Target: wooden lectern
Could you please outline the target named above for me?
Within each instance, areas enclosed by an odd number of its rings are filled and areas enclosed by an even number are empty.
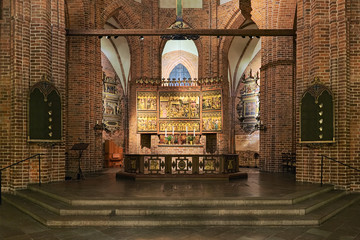
[[[85,179],[81,169],[81,157],[84,150],[86,150],[89,144],[87,143],[77,143],[79,144],[74,144],[71,149],[72,150],[77,150],[79,155],[78,158],[78,165],[77,180],[84,179]]]

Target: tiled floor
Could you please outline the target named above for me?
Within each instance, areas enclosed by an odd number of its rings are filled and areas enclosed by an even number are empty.
[[[44,226],[6,203],[0,206],[0,240],[41,239],[47,240],[55,239],[66,240],[74,239],[78,240],[85,239],[89,240],[116,239],[133,239],[139,240],[152,239],[159,240],[182,239],[222,239],[226,240],[235,239],[243,240],[256,239],[280,240],[285,239],[336,239],[341,240],[360,239],[360,202],[345,210],[319,227],[198,227],[176,228],[114,228],[102,227],[80,228],[49,228]],[[311,187],[313,185],[295,183],[292,176],[275,174],[267,174],[250,171],[248,179],[229,182],[170,182],[166,183],[160,182],[142,182],[114,181],[114,173],[105,174],[89,177],[84,181],[78,182],[76,181],[52,184],[45,186],[56,191],[60,191],[62,195],[70,197],[96,197],[100,195],[108,197],[157,197],[161,196],[174,197],[218,197],[257,196],[261,197],[282,196],[290,194],[295,191],[300,191]],[[89,186],[93,187],[89,191]]]

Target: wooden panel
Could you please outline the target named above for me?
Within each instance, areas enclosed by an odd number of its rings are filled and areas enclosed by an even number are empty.
[[[291,29],[90,29],[86,30],[82,29],[67,29],[67,36],[154,36],[169,35],[178,34],[189,35],[212,36],[296,36],[295,30]]]

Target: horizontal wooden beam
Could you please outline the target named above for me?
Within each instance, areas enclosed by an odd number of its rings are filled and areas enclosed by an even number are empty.
[[[67,36],[152,36],[175,35],[188,35],[211,36],[273,36],[295,36],[295,30],[291,29],[91,29],[87,30],[71,29],[67,29]]]

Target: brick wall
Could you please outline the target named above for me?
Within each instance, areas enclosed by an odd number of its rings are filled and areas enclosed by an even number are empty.
[[[359,36],[360,28],[360,1],[352,0],[347,2],[347,8],[349,12],[350,18],[348,24],[348,41],[350,45],[348,49],[349,57],[349,71],[347,74],[350,78],[350,94],[351,98],[350,105],[350,141],[350,158],[348,164],[360,170],[360,149],[359,145],[360,133],[360,110],[359,106],[360,94],[360,74],[359,70],[360,62],[360,34]],[[360,192],[360,185],[359,172],[348,170],[348,174],[350,189],[356,191]]]
[[[261,72],[260,101],[260,111],[261,119],[266,127],[266,131],[261,131],[260,136],[260,168],[265,171],[276,172],[281,171],[280,165],[281,152],[295,152],[295,144],[294,131],[295,119],[293,115],[294,104],[294,67],[295,63],[293,37],[261,37]],[[293,28],[294,24],[296,4],[295,0],[286,1],[284,0],[276,0],[271,2],[265,1],[252,1],[252,18],[259,28],[265,29],[280,28]]]
[[[82,171],[97,171],[103,168],[102,133],[93,129],[97,121],[101,122],[102,118],[102,74],[101,59],[100,40],[95,37],[68,37],[67,42],[67,83],[68,105],[68,113],[66,119],[67,123],[66,136],[66,149],[68,156],[66,169],[69,176],[73,177],[77,170],[76,168],[78,155],[76,151],[71,150],[73,144],[81,142],[89,143],[89,147],[83,154],[81,162]],[[102,23],[101,16],[98,11],[102,11],[103,1],[94,2],[88,1],[79,1],[67,1],[66,15],[68,16],[67,23],[67,28],[81,29],[104,27],[98,23]]]
[[[0,22],[0,44],[1,58],[0,71],[1,75],[0,86],[1,91],[0,104],[1,111],[0,118],[0,163],[1,167],[14,163],[37,153],[45,154],[41,162],[42,182],[61,181],[65,178],[65,143],[55,144],[39,144],[27,142],[28,118],[28,96],[30,87],[42,80],[43,76],[48,77],[61,93],[63,118],[66,116],[65,61],[65,24],[64,5],[63,1],[27,0],[29,1],[3,1],[3,18]],[[3,185],[5,191],[24,187],[30,182],[38,182],[38,163],[35,159],[11,168],[3,173]],[[63,123],[63,134],[67,124]]]
[[[358,119],[359,113],[358,107],[359,101],[359,74],[357,69],[359,65],[359,19],[360,5],[358,1],[346,0],[325,0],[323,1],[303,1],[298,3],[297,69],[296,90],[296,102],[299,103],[303,92],[310,84],[314,77],[319,77],[322,82],[332,90],[334,94],[335,116],[335,133],[336,143],[320,146],[314,149],[298,144],[297,149],[297,158],[298,162],[297,179],[301,181],[320,182],[320,159],[319,154],[324,154],[357,168],[359,168],[359,123]],[[359,174],[338,164],[325,160],[324,169],[324,183],[332,183],[341,188],[359,190]],[[299,138],[299,124],[297,124],[297,138]],[[297,120],[299,119],[299,108],[297,104]]]

